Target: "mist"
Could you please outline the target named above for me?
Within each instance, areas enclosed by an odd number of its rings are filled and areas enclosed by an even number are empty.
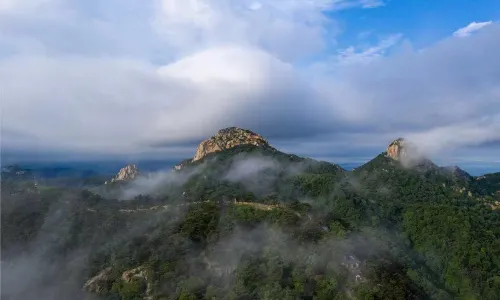
[[[107,266],[114,266],[113,272],[125,273],[136,268],[149,268],[141,255],[148,255],[160,245],[166,249],[154,255],[165,255],[164,260],[179,259],[178,267],[207,286],[218,286],[223,294],[232,292],[243,271],[254,265],[264,264],[266,272],[273,272],[275,267],[282,271],[286,269],[303,270],[304,277],[322,274],[336,274],[339,288],[350,290],[368,279],[367,261],[379,257],[391,259],[393,248],[405,248],[405,240],[397,231],[373,224],[370,228],[353,224],[343,226],[343,219],[355,220],[362,216],[361,209],[363,204],[342,198],[346,183],[353,192],[362,193],[365,187],[356,176],[345,176],[345,172],[329,164],[330,169],[343,175],[339,177],[310,173],[316,162],[308,160],[290,160],[253,153],[243,153],[226,158],[210,157],[196,164],[186,166],[179,171],[164,170],[143,175],[129,182],[125,182],[107,194],[90,194],[81,199],[71,194],[63,194],[48,207],[40,229],[26,250],[18,253],[8,246],[2,257],[3,279],[2,295],[11,299],[51,299],[56,295],[80,295],[84,297],[98,297],[85,292],[83,288],[85,282],[104,271]],[[297,200],[285,199],[278,205],[262,204],[256,205],[244,197],[229,202],[225,201],[226,195],[199,199],[191,197],[199,184],[205,189],[233,184],[240,186],[260,199],[276,192],[276,187],[290,179],[301,178],[312,180],[326,177],[329,193],[318,196],[303,194]],[[217,211],[217,225],[202,247],[183,233],[184,224],[190,220],[196,233],[199,219],[204,218],[205,208]],[[238,219],[238,213],[270,216],[289,213],[295,228],[265,219],[257,224],[245,224],[246,221],[227,221],[228,216]],[[162,281],[157,289],[173,295],[184,288]],[[391,186],[380,186],[376,192],[384,197],[391,197]],[[286,205],[306,205],[310,208],[304,211],[295,211]],[[138,195],[153,197],[155,204],[142,203]],[[198,210],[200,215],[193,219],[192,212]],[[405,257],[416,255],[409,249]],[[90,228],[80,228],[84,224]]]

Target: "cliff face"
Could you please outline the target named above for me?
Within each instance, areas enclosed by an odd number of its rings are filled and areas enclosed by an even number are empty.
[[[202,142],[198,147],[195,155],[192,161],[196,161],[201,159],[208,155],[208,154],[225,150],[241,145],[269,146],[268,142],[261,136],[249,130],[233,127],[224,129],[220,130],[212,137]]]
[[[136,178],[140,173],[138,169],[135,164],[131,164],[126,166],[119,170],[119,171],[116,176],[111,179],[110,181],[105,183],[106,184],[115,182],[120,181],[132,180]]]
[[[388,147],[386,151],[387,152],[387,156],[393,159],[398,161],[408,157],[411,153],[410,153],[414,147],[412,144],[408,143],[405,139],[401,138],[398,138],[398,139],[392,142]]]
[[[436,170],[440,168],[430,160],[424,156],[422,152],[418,149],[416,145],[408,141],[403,138],[398,138],[391,143],[388,147],[386,151],[386,156],[396,161],[400,162],[403,166],[415,168],[423,171]]]

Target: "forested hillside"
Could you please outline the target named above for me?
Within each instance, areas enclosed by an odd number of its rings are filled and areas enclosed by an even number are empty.
[[[242,144],[224,150],[206,154],[201,160],[183,162],[182,167],[107,185],[93,184],[85,188],[35,184],[32,178],[6,170],[2,180],[2,298],[8,299],[315,299],[500,299],[500,213],[496,208],[500,179],[495,173],[482,178],[464,177],[429,163],[407,166],[383,153],[350,173],[336,165],[283,153],[271,147]]]

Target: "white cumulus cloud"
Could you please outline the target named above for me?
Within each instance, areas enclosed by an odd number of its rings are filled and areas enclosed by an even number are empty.
[[[337,1],[323,0],[310,0],[306,1],[284,0],[253,1],[245,0],[240,1],[226,0],[211,1],[199,0],[161,0],[158,4],[158,8],[154,22],[157,32],[182,53],[194,51],[220,44],[232,43],[245,44],[262,48],[285,60],[289,60],[316,53],[321,50],[324,46],[327,25],[333,26],[330,20],[322,13],[335,7]],[[302,43],[297,43],[298,39]]]

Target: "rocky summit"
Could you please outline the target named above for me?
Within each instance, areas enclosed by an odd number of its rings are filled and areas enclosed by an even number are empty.
[[[398,161],[405,158],[409,157],[415,150],[416,147],[412,144],[407,141],[403,138],[399,138],[395,140],[394,140],[388,147],[386,151],[388,157]]]
[[[120,169],[116,176],[112,178],[109,182],[105,182],[105,184],[121,181],[133,180],[134,179],[140,174],[139,170],[135,164],[130,164]]]
[[[249,130],[239,128],[235,127],[230,127],[218,131],[215,135],[208,139],[202,142],[198,147],[195,155],[192,161],[196,161],[201,159],[211,153],[222,151],[241,145],[269,146],[268,142],[261,136]]]
[[[390,143],[386,151],[385,156],[391,158],[391,159],[400,163],[405,167],[410,167],[422,171],[432,171],[430,170],[438,171],[440,168],[424,155],[416,145],[403,138],[399,138]]]

